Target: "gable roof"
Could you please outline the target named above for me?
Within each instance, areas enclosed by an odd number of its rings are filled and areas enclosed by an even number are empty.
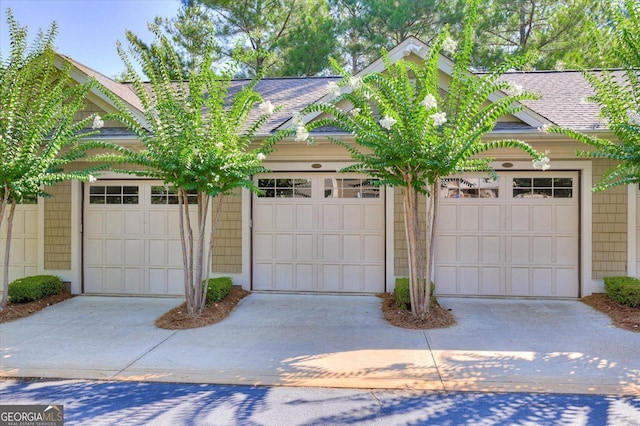
[[[541,95],[539,100],[522,102],[526,106],[521,113],[515,114],[517,120],[499,122],[494,131],[531,132],[545,124],[554,124],[584,131],[604,128],[598,117],[599,105],[583,101],[594,92],[579,71],[532,71],[506,73],[503,78],[513,81],[527,90]],[[328,92],[328,82],[338,82],[342,77],[285,77],[283,78],[265,78],[258,82],[256,89],[265,100],[269,100],[275,106],[283,105],[282,109],[276,113],[259,129],[258,134],[266,135],[291,125],[290,121],[294,113],[313,103],[329,101],[332,97]],[[70,61],[75,70],[72,74],[73,78],[80,82],[94,78],[121,99],[124,103],[132,108],[133,112],[144,120],[142,104],[133,90],[130,83],[119,83],[108,77],[65,56],[59,55],[64,59]],[[401,58],[415,55],[423,60],[428,51],[428,45],[411,36],[388,52],[392,62]],[[384,60],[380,58],[355,75],[359,77],[371,72],[380,72],[384,70]],[[450,75],[453,68],[453,62],[441,54],[439,66],[440,71]],[[232,96],[251,80],[245,79],[232,80],[229,95]],[[255,120],[260,115],[256,107],[249,120]],[[312,114],[305,118],[307,122],[312,120],[316,115]],[[111,103],[108,99],[98,93],[106,102]],[[500,92],[495,97],[504,96]],[[446,84],[441,87],[446,91]]]

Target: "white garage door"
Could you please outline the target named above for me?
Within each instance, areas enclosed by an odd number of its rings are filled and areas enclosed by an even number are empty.
[[[38,209],[37,204],[18,204],[14,213],[10,254],[10,260],[9,277],[10,281],[20,278],[37,274],[38,266],[37,241],[38,241]],[[6,232],[7,226],[6,219],[7,211],[0,230],[0,270],[4,270],[4,256],[6,240]]]
[[[151,295],[184,295],[182,255],[179,232],[177,197],[172,189],[163,186],[161,182],[133,180],[129,181],[101,181],[85,186],[84,229],[84,293]]]
[[[553,297],[579,297],[579,190],[577,172],[564,172],[524,173],[512,172],[499,174],[499,180],[494,182],[480,177],[468,176],[443,180],[436,228],[435,277],[437,292],[443,295],[520,296]]]
[[[357,292],[372,293],[384,291],[385,235],[384,204],[384,191],[371,185],[371,181],[363,176],[332,174],[273,174],[257,176],[256,182],[264,193],[253,196],[253,290],[264,290],[319,292]]]

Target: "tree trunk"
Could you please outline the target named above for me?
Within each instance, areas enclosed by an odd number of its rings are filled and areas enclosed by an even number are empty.
[[[7,219],[7,225],[5,249],[3,279],[3,292],[2,299],[0,303],[0,310],[4,310],[7,304],[8,300],[9,275],[10,259],[10,252],[12,232],[12,226],[16,205],[16,201],[12,199],[9,209],[9,213]],[[7,201],[5,196],[2,205],[2,215],[0,218],[0,225],[1,225]]]
[[[437,183],[429,184],[430,195],[426,197],[427,204],[426,221],[426,247],[420,223],[420,216],[418,210],[418,194],[411,182],[405,189],[404,196],[404,210],[405,228],[407,240],[408,260],[410,295],[412,314],[422,319],[426,318],[429,314],[430,304],[430,284],[433,271],[433,250],[434,236],[435,214],[438,195],[437,188]]]

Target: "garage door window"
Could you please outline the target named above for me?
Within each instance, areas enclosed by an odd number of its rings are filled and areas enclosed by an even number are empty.
[[[172,186],[151,186],[151,204],[158,205],[167,205],[169,204],[176,205],[179,203],[178,196],[178,189]],[[197,204],[197,192],[194,190],[187,191],[188,201],[191,204]]]
[[[573,198],[573,178],[513,178],[513,198]]]
[[[90,204],[114,204],[118,205],[127,204],[129,205],[134,204],[139,204],[139,186],[90,186]]]
[[[499,194],[499,181],[489,178],[471,178],[445,178],[441,180],[441,198],[497,198]]]
[[[325,181],[325,186],[324,190],[325,198],[380,198],[380,191],[379,187],[375,186],[376,179],[342,178],[327,178]]]
[[[259,197],[268,198],[311,198],[311,179],[258,179],[258,186],[261,191],[258,195]]]

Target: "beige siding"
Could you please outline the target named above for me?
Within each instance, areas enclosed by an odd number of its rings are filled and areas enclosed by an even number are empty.
[[[394,275],[397,277],[404,276],[408,276],[408,266],[407,245],[404,218],[403,195],[403,188],[396,187],[394,190]],[[419,216],[421,219],[421,226],[422,232],[425,232],[426,220],[426,200],[424,196],[419,196]]]
[[[593,265],[593,279],[600,279],[607,276],[627,275],[627,186],[620,186],[603,191],[593,193],[593,214],[592,218],[593,230],[593,243],[592,247]],[[593,183],[598,184],[603,173],[615,165],[613,161],[603,160],[593,160]]]
[[[221,211],[214,238],[213,272],[220,273],[242,273],[242,198],[239,191],[237,195],[227,196],[224,199],[224,203]],[[216,199],[213,207],[215,216],[218,198]]]
[[[71,270],[71,181],[67,181],[47,189],[47,192],[53,196],[44,200],[44,268],[50,270]]]

